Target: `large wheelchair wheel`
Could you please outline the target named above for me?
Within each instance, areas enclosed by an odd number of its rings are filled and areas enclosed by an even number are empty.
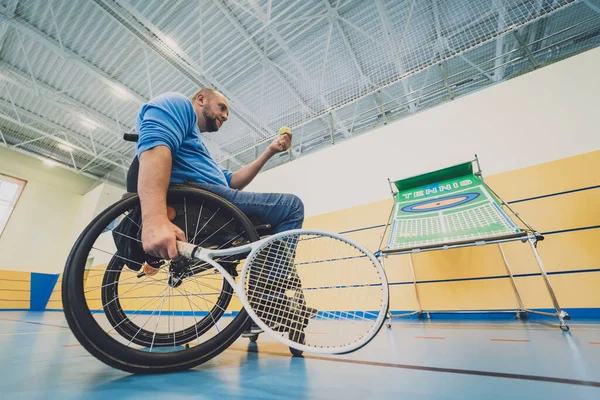
[[[133,373],[157,373],[184,370],[205,362],[219,354],[239,337],[248,319],[231,287],[218,271],[207,264],[154,259],[144,254],[140,244],[141,222],[138,195],[133,195],[114,204],[91,222],[77,240],[68,258],[63,276],[62,293],[64,311],[70,328],[83,347],[98,359],[111,366]],[[227,248],[260,239],[257,232],[247,217],[232,204],[210,192],[195,188],[173,187],[166,193],[170,219],[185,232],[189,242],[208,248]],[[225,257],[218,261],[234,275],[242,257]]]
[[[210,310],[206,310],[206,316],[198,316],[190,326],[178,330],[173,325],[173,332],[160,332],[148,330],[140,326],[124,311],[118,291],[124,284],[118,285],[122,272],[125,276],[124,280],[128,279],[126,275],[128,271],[126,262],[117,253],[109,263],[103,277],[101,288],[101,296],[104,314],[112,327],[123,337],[138,345],[158,347],[169,346],[178,346],[186,344],[202,335],[212,328],[225,312],[231,300],[233,292],[231,286],[224,278],[216,301],[210,303]],[[183,283],[183,279],[178,287]]]

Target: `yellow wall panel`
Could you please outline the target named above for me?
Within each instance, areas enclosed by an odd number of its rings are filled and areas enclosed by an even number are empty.
[[[390,310],[417,310],[418,306],[415,293],[414,286],[411,284],[405,284],[403,285],[394,285],[390,286],[389,290],[390,296]]]
[[[383,259],[383,264],[386,275],[388,282],[392,283],[397,282],[413,282],[413,277],[410,266],[409,255],[397,255],[392,257],[387,257]]]
[[[6,290],[1,292],[0,293],[1,299],[6,300],[16,300],[29,301],[30,299],[30,293],[27,289],[27,291],[10,291]]]
[[[597,292],[600,287],[600,272],[591,272],[589,273],[580,273],[570,274],[550,275],[549,279],[561,307],[564,308],[596,308],[600,307],[600,297]],[[553,308],[553,304],[549,295],[542,276],[535,276],[533,277],[522,277],[516,278],[516,283],[526,308]]]
[[[4,291],[5,290],[24,290],[29,291],[30,289],[30,282],[26,281],[14,280],[4,280],[0,279],[0,293]]]
[[[600,267],[600,245],[600,229],[591,229],[550,235],[546,235],[544,241],[538,243],[538,251],[545,268],[549,272],[596,269]],[[540,271],[529,245],[518,242],[502,245],[514,275],[515,274],[539,273]]]
[[[600,185],[600,150],[589,153],[562,159],[525,168],[494,175],[484,176],[487,183],[506,201],[518,200],[587,187]],[[485,164],[482,170],[485,174]]]
[[[600,268],[600,229],[593,229],[591,230],[578,231],[546,236],[545,240],[538,245],[538,249],[547,270],[553,271],[579,270]]]
[[[550,280],[555,291],[561,307],[564,308],[596,308],[600,307],[600,298],[599,294],[600,284],[600,272],[592,272],[583,274],[568,274],[551,276]]]
[[[29,300],[23,301],[8,301],[0,300],[0,309],[29,309],[30,305],[30,304]]]
[[[31,276],[30,272],[4,270],[0,270],[0,309],[28,309],[30,306],[30,282]]]
[[[522,274],[539,273],[540,270],[534,256],[533,252],[529,243],[515,242],[502,244],[505,254],[511,270],[514,275]],[[545,267],[548,268],[548,259],[542,255],[542,249],[548,246],[547,240],[552,236],[548,236],[546,240],[538,243],[538,252],[539,252]],[[561,235],[557,235],[559,240]]]
[[[540,276],[533,276],[531,277],[521,277],[515,278],[516,284],[525,308],[551,308],[553,307],[551,299],[544,282],[543,278]],[[550,276],[551,283],[553,283],[555,277]]]
[[[535,229],[541,232],[545,232],[600,225],[600,189],[595,189],[539,199],[512,205],[510,206],[518,213]]]
[[[441,280],[459,278],[466,278],[488,276],[499,276],[507,274],[504,266],[498,246],[490,245],[489,246],[473,247],[440,251],[427,252],[413,255],[413,262],[416,271],[417,281]]]
[[[6,270],[0,270],[0,280],[10,280],[23,281],[30,282],[31,278],[31,273],[29,272],[16,271]]]
[[[518,303],[509,279],[502,279],[450,282],[430,283],[417,285],[422,306],[424,310],[480,310],[507,309],[518,308]]]

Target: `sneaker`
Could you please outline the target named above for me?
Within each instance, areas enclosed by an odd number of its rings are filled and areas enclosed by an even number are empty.
[[[245,330],[244,331],[241,336],[245,338],[247,338],[259,335],[259,334],[264,332],[260,327],[253,322],[252,322],[250,326]]]

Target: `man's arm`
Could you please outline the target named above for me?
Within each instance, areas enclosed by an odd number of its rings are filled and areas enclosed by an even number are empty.
[[[242,190],[252,181],[271,157],[277,153],[288,150],[291,146],[292,136],[292,132],[287,132],[273,141],[260,157],[251,163],[243,167],[232,174],[230,182],[230,187],[234,189]]]
[[[247,165],[236,171],[232,174],[230,184],[231,188],[241,190],[245,188],[256,176],[269,159],[275,154],[268,149],[266,149],[261,156],[251,163]]]
[[[136,150],[140,161],[138,180],[138,193],[140,198],[142,213],[142,247],[148,253],[164,259],[172,259],[178,256],[176,244],[176,239],[185,240],[185,236],[179,228],[170,222],[167,216],[166,195],[170,180],[172,164],[172,154],[176,154],[183,141],[186,134],[194,124],[195,116],[192,103],[185,96],[175,93],[170,93],[158,97],[142,107],[139,117],[138,131],[139,137]]]
[[[186,241],[185,235],[182,230],[168,220],[167,214],[166,195],[170,180],[172,161],[171,150],[165,146],[158,146],[144,152],[140,156],[140,163],[138,183],[138,193],[140,198],[142,213],[142,243],[145,252],[164,259],[175,259],[178,255],[176,244],[176,239]]]

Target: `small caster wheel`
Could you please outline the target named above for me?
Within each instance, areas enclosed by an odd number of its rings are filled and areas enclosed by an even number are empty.
[[[391,323],[388,323],[386,324],[387,328],[391,328]]]
[[[259,335],[257,334],[253,335],[248,337],[248,338],[250,342],[255,343],[257,340]]]
[[[306,344],[305,338],[305,334],[304,332],[292,331],[294,330],[290,331],[288,336],[290,340],[296,343],[302,344]],[[295,357],[299,357],[303,355],[303,351],[289,347],[291,354]]]
[[[291,348],[289,348],[292,355],[292,356],[297,357],[301,357],[303,355],[303,351],[295,349],[290,347]]]
[[[190,348],[189,343],[187,343],[186,342],[185,347],[186,350]]]
[[[565,324],[561,324],[560,327],[561,330],[567,332],[571,329],[570,328],[569,326]]]

